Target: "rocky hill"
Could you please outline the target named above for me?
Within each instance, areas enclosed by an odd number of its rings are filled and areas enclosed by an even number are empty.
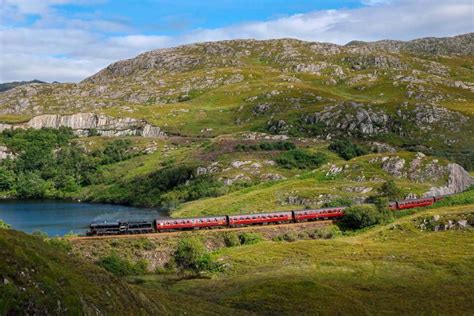
[[[408,196],[464,190],[472,183],[470,175],[459,168],[474,170],[474,33],[447,38],[426,38],[405,42],[387,40],[369,43],[355,41],[343,46],[327,43],[308,42],[292,39],[266,40],[238,40],[201,43],[147,52],[131,59],[119,61],[77,84],[29,84],[0,93],[0,130],[49,127],[53,128],[68,127],[85,140],[73,142],[97,161],[97,151],[108,152],[109,137],[141,136],[127,139],[133,143],[124,157],[131,157],[120,163],[96,167],[101,174],[66,196],[89,200],[177,207],[182,202],[204,197],[225,195],[240,209],[246,207],[258,209],[297,205],[320,205],[326,201],[347,196],[356,200],[360,192],[347,192],[347,176],[366,198],[385,179],[396,179]],[[327,148],[334,142],[343,138],[367,149],[364,156],[346,162]],[[202,176],[213,189],[190,193],[185,181],[199,182],[197,176]],[[160,171],[171,169],[187,174],[175,182],[161,179]],[[0,157],[18,157],[22,153],[8,144],[8,132]],[[325,164],[297,166],[301,150],[314,161],[324,160]],[[311,171],[325,189],[312,187],[304,174]],[[152,194],[149,187],[162,187],[155,182],[163,181],[174,188]],[[253,201],[246,194],[254,194],[269,203],[240,204],[235,201]],[[288,140],[295,148],[290,150],[269,144]],[[262,182],[276,183],[271,187],[259,186]],[[390,159],[373,165],[373,159]],[[251,186],[243,194],[233,192]],[[218,212],[211,206],[202,210]],[[412,168],[411,161],[420,162]],[[51,175],[45,172],[47,182]]]

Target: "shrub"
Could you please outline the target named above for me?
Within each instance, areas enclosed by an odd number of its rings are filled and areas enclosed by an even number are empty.
[[[90,130],[89,128],[88,137],[100,136],[99,135],[99,133],[97,129],[95,128],[91,128]]]
[[[148,264],[146,260],[141,260],[136,263],[135,264],[121,257],[114,253],[102,258],[98,261],[98,265],[102,267],[108,271],[118,276],[134,275],[146,273]]]
[[[9,229],[11,226],[3,221],[1,219],[0,222],[0,228],[5,229]]]
[[[281,241],[292,242],[296,241],[300,238],[297,233],[293,232],[288,232],[284,234],[273,238],[274,241]],[[304,236],[303,237],[304,239]]]
[[[359,205],[344,209],[344,215],[339,222],[340,227],[345,230],[355,230],[375,225],[384,222],[388,219],[387,214],[383,213],[376,209],[376,207],[372,205]]]
[[[355,157],[367,154],[367,150],[364,148],[348,140],[344,139],[342,140],[337,140],[330,144],[328,148],[330,150],[336,153],[342,158],[346,160],[349,160]]]
[[[313,169],[318,167],[326,161],[326,156],[322,153],[310,153],[300,149],[295,149],[280,154],[275,160],[278,164],[285,168],[289,169],[296,168],[300,169],[313,168]]]
[[[227,248],[228,247],[235,247],[240,245],[240,240],[238,235],[234,232],[227,232],[229,233],[225,233],[223,237],[224,238],[224,242]]]
[[[184,237],[178,242],[178,246],[175,252],[175,260],[176,264],[182,268],[187,269],[193,270],[194,272],[211,271],[216,271],[220,269],[219,265],[213,261],[209,253],[205,247],[202,241],[197,237]]]
[[[262,235],[257,233],[246,232],[239,234],[240,243],[243,245],[249,245],[258,243],[264,240]]]
[[[315,229],[313,233],[311,235],[312,238],[319,239],[331,239],[335,237],[336,236],[341,234],[339,227],[335,225],[331,225],[331,226],[324,227]]]

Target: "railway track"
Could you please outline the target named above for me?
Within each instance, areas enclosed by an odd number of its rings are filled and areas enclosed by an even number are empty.
[[[197,232],[207,232],[211,233],[218,232],[224,232],[231,231],[235,232],[244,231],[260,231],[265,230],[278,229],[288,227],[296,228],[301,227],[309,226],[316,227],[323,227],[332,224],[334,220],[320,220],[316,221],[305,222],[295,223],[276,224],[264,225],[255,225],[242,227],[230,228],[199,229],[193,230],[185,230],[169,232],[138,234],[111,235],[97,236],[82,236],[66,237],[66,239],[73,241],[95,240],[106,239],[138,238],[159,238],[169,236],[174,236],[179,235],[184,233]]]

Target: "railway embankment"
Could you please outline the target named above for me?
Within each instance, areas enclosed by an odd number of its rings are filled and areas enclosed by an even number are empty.
[[[228,229],[221,229],[186,231],[133,235],[81,237],[69,237],[74,252],[92,262],[96,262],[105,256],[115,254],[132,262],[145,261],[150,272],[167,266],[174,255],[179,240],[191,236],[197,236],[202,239],[208,251],[214,251],[226,247],[226,243],[237,241],[245,243],[245,239],[258,240],[258,241],[271,240],[292,241],[302,239],[324,239],[331,238],[339,232],[331,220],[275,225],[252,226]]]

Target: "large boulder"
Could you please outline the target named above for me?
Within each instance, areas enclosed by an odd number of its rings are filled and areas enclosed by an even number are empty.
[[[434,196],[453,194],[461,192],[467,189],[474,184],[474,178],[470,176],[468,172],[464,168],[459,165],[454,163],[451,163],[447,165],[448,171],[448,181],[446,185],[441,187],[432,187],[429,191],[424,194],[425,197]]]

